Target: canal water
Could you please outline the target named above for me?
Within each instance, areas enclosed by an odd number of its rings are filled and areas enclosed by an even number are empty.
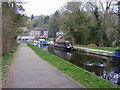
[[[120,61],[116,60],[112,60],[112,58],[100,56],[91,54],[78,51],[76,51],[66,52],[59,49],[57,49],[50,45],[47,46],[37,45],[44,50],[53,54],[76,65],[92,73],[93,74],[105,79],[109,81],[114,84],[116,84],[120,86]]]

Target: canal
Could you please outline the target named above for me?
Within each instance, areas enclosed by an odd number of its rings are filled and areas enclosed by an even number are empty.
[[[120,86],[120,61],[116,60],[111,60],[113,59],[109,57],[105,57],[91,54],[78,51],[76,51],[66,52],[59,49],[54,48],[52,45],[45,46],[39,45],[38,46],[44,50],[53,54],[76,65],[92,73],[93,74],[105,79],[109,81],[114,84],[116,84]]]

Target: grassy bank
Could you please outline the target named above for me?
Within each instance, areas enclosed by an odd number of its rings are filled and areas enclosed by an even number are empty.
[[[17,43],[15,47],[14,47],[12,51],[11,51],[7,54],[3,56],[2,57],[2,80],[5,81],[6,79],[7,73],[9,69],[9,67],[13,61],[13,56],[16,51],[17,48],[20,43]],[[4,82],[3,81],[3,83],[4,83]]]
[[[38,55],[46,61],[50,63],[50,64],[54,66],[58,69],[65,73],[65,74],[70,76],[71,77],[75,80],[77,81],[82,85],[88,88],[118,88],[118,86],[114,85],[107,81],[98,77],[93,75],[87,71],[81,68],[77,67],[77,66],[72,64],[67,61],[64,60],[52,54],[41,49],[30,44],[27,45],[32,48],[35,52],[37,55]]]
[[[74,46],[86,47],[87,48],[96,49],[103,50],[110,51],[114,52],[117,48],[113,47],[89,47],[86,45],[84,45],[74,44]]]

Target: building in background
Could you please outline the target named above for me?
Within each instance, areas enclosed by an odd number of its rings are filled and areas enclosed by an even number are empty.
[[[30,41],[36,38],[33,36],[19,36],[18,35],[17,40],[26,40]]]
[[[57,32],[56,35],[56,37],[61,37],[65,35],[63,32]]]
[[[43,38],[48,38],[48,31],[43,31]]]
[[[34,36],[36,38],[40,38],[42,34],[41,31],[30,31],[29,34],[30,36]]]
[[[30,36],[34,36],[36,38],[48,38],[48,31],[30,31],[29,34]]]

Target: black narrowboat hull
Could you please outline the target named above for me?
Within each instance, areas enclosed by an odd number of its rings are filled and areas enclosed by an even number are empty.
[[[58,46],[54,45],[54,48],[57,49],[67,51],[73,51],[75,49],[73,47],[69,48],[68,48],[64,46]]]
[[[113,60],[120,60],[120,56],[114,55],[112,56]]]
[[[54,42],[54,47],[57,49],[68,51],[70,51],[74,50],[73,46],[71,42],[67,41],[68,42]]]

